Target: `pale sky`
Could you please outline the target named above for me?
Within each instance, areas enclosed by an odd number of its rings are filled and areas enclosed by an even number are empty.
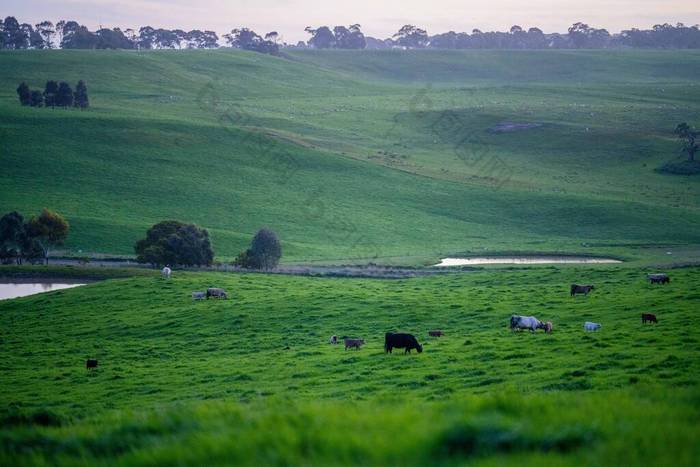
[[[61,19],[73,19],[95,30],[99,26],[108,27],[137,28],[144,25],[167,28],[194,29],[211,29],[221,34],[237,27],[249,27],[261,35],[276,29],[288,43],[309,39],[304,30],[305,26],[361,24],[364,34],[380,38],[389,37],[405,24],[414,24],[426,29],[430,35],[451,30],[469,32],[473,29],[505,31],[515,24],[525,28],[536,26],[547,32],[564,32],[573,22],[582,21],[594,27],[604,27],[612,33],[632,27],[649,28],[655,24],[684,22],[687,26],[700,23],[700,2],[696,0],[527,0],[346,0],[342,1],[290,0],[110,0],[0,0],[0,16],[14,15],[21,22],[36,23],[46,19],[56,22]]]

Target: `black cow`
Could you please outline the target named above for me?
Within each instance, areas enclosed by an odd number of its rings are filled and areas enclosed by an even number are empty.
[[[86,362],[86,369],[90,370],[91,369],[96,369],[98,366],[98,360],[96,359],[87,359]]]
[[[423,348],[412,334],[398,333],[393,333],[389,332],[385,334],[385,353],[392,353],[392,348],[404,348],[406,353],[410,353],[411,349],[416,349],[418,353],[422,352]]]
[[[592,290],[594,290],[594,285],[582,285],[572,284],[571,287],[570,292],[572,297],[576,295],[577,294],[581,294],[588,295],[588,293]]]
[[[656,274],[650,274],[649,273],[648,278],[651,284],[666,284],[670,283],[670,279],[668,275],[664,273],[658,273]]]

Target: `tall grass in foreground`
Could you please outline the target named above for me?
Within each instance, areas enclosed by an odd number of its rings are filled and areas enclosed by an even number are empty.
[[[247,404],[213,401],[182,404],[144,411],[113,411],[75,423],[45,413],[37,418],[23,412],[5,413],[0,430],[0,464],[5,465],[155,465],[464,465],[612,465],[695,465],[700,455],[700,393],[695,389],[644,388],[590,393],[556,393],[525,395],[505,392],[479,396],[466,396],[440,403],[410,402],[390,403],[368,402],[294,402],[282,399]]]

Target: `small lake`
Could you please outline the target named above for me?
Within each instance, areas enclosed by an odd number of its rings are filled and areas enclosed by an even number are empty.
[[[471,265],[498,264],[604,264],[621,263],[621,261],[609,258],[582,257],[570,256],[485,256],[481,257],[457,258],[443,258],[440,263],[435,265],[439,267]]]
[[[66,281],[61,282],[22,282],[0,283],[0,300],[9,299],[32,295],[40,293],[58,290],[76,287],[84,285],[86,283],[70,283]]]

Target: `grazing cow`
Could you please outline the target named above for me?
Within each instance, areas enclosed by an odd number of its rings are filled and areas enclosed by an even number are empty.
[[[334,345],[338,343],[338,339],[336,335],[332,335],[329,340],[329,343]]]
[[[412,334],[400,333],[393,333],[389,332],[385,334],[385,353],[392,353],[392,348],[403,348],[405,349],[404,353],[410,353],[413,348],[419,353],[423,352],[423,347],[418,342],[416,338]]]
[[[658,323],[657,317],[653,314],[649,313],[642,313],[641,316],[642,320],[642,324],[644,324],[648,322]]]
[[[512,315],[510,319],[510,327],[511,331],[523,329],[528,329],[532,332],[536,332],[536,329],[540,329],[544,328],[544,324],[533,316],[526,316]]]
[[[95,369],[98,367],[98,360],[96,359],[87,359],[86,362],[86,370]]]
[[[444,336],[444,333],[440,330],[429,330],[428,333],[430,337],[439,337]]]
[[[227,299],[227,294],[224,289],[220,288],[208,288],[206,292],[206,298],[212,297],[219,298]]]
[[[546,322],[544,322],[543,326],[545,333],[551,333],[553,328],[552,322],[548,321]]]
[[[576,295],[577,294],[583,294],[587,296],[590,291],[594,289],[594,285],[582,285],[572,284],[571,286],[570,293],[572,297]]]
[[[166,266],[162,269],[161,273],[163,278],[165,279],[169,279],[171,277],[172,269],[167,266]]]
[[[194,291],[196,292],[192,292],[192,298],[195,300],[201,300],[205,299],[207,293],[199,291]]]
[[[344,340],[345,350],[349,348],[354,348],[358,351],[365,343],[364,339],[346,339]]]
[[[651,284],[666,284],[670,283],[670,278],[667,274],[663,273],[658,273],[656,274],[650,274],[649,273],[648,278]]]
[[[590,322],[585,322],[584,325],[584,330],[589,331],[596,331],[600,329],[602,325],[598,323]]]

